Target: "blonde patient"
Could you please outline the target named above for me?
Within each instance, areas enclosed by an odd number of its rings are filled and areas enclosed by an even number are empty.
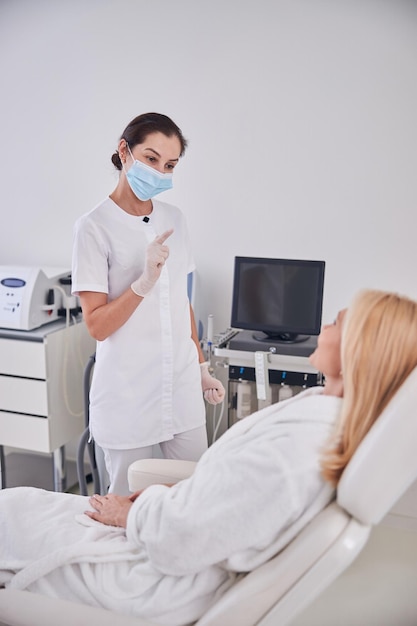
[[[383,291],[367,290],[359,294],[348,309],[340,312],[333,323],[323,327],[310,362],[325,375],[325,386],[308,389],[290,399],[268,407],[242,420],[231,428],[203,454],[191,477],[173,486],[155,485],[130,496],[115,495],[86,497],[27,488],[6,489],[0,492],[0,585],[99,606],[173,626],[184,626],[200,618],[235,581],[241,572],[249,572],[265,562],[291,541],[309,521],[332,500],[339,480],[358,446],[384,408],[417,364],[417,303],[405,297]]]

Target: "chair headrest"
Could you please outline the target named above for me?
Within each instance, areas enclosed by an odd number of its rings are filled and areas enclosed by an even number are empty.
[[[344,471],[337,490],[337,500],[339,504],[362,523],[377,524],[384,517],[417,477],[417,368],[415,368],[400,388],[374,424],[369,432],[363,440]]]

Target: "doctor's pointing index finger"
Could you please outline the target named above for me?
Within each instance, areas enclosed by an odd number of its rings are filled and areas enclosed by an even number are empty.
[[[166,231],[161,235],[156,237],[154,241],[162,245],[172,234],[174,231],[174,229],[171,229]]]

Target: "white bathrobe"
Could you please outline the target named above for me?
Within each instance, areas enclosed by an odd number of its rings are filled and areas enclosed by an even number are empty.
[[[318,456],[340,411],[341,399],[321,394],[322,388],[315,388],[267,408],[235,424],[201,458],[192,477],[170,488],[158,485],[149,487],[134,503],[129,512],[127,530],[103,525],[82,514],[89,506],[87,497],[45,491],[24,487],[0,491],[0,584],[104,607],[174,626],[188,624],[198,619],[221,594],[232,585],[239,573],[249,571],[266,561],[290,541],[311,518],[331,500],[334,491],[320,477]]]

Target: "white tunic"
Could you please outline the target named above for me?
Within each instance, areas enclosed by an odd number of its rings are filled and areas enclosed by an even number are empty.
[[[332,498],[333,490],[320,476],[318,460],[319,454],[340,411],[341,399],[320,394],[322,389],[315,388],[269,407],[237,423],[206,451],[200,460],[192,477],[170,488],[158,485],[150,487],[136,500],[129,512],[127,530],[108,527],[91,520],[81,513],[90,506],[86,497],[24,488],[0,490],[0,584],[106,607],[116,611],[140,616],[163,624],[180,626],[197,620],[235,580],[239,572],[248,572],[281,550]]]
[[[187,289],[187,274],[195,269],[184,216],[176,207],[153,199],[153,212],[146,223],[142,217],[127,214],[109,198],[75,222],[74,234],[72,285],[73,292],[91,291],[107,293],[109,302],[119,296],[143,273],[146,247],[155,237],[173,227],[174,233],[165,241],[171,251],[159,281],[124,325],[103,342],[97,342],[96,358],[90,395],[90,428],[96,442],[104,448],[126,449],[146,446],[171,439],[173,435],[198,427],[206,422],[197,349],[191,337],[191,327]]]

